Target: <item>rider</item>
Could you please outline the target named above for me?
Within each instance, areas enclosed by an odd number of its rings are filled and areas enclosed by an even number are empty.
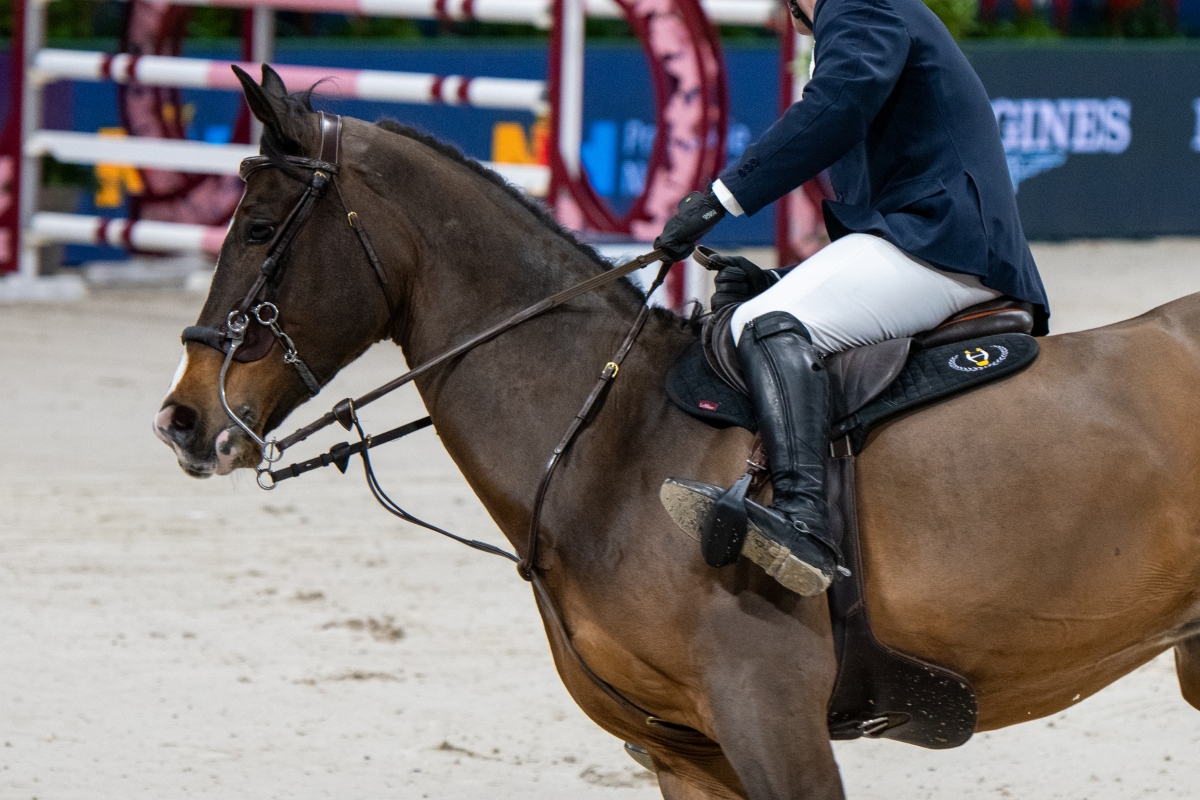
[[[824,218],[833,243],[781,277],[740,258],[720,257],[714,308],[745,300],[730,319],[739,358],[760,423],[775,493],[770,509],[747,501],[746,510],[755,526],[786,551],[800,572],[779,570],[778,556],[758,547],[751,556],[792,590],[811,595],[826,589],[838,564],[827,517],[824,462],[829,409],[828,380],[820,358],[836,351],[927,331],[967,307],[1005,296],[1034,304],[1035,336],[1047,333],[1048,308],[1045,293],[1022,229],[996,122],[984,87],[946,28],[920,0],[788,0],[795,30],[814,35],[814,70],[801,98],[705,192],[688,195],[655,244],[674,260],[682,260],[725,215],[753,214],[827,169],[837,200],[824,203]]]

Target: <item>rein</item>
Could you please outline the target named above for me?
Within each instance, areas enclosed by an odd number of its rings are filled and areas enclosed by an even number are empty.
[[[182,341],[201,343],[227,353],[219,375],[219,395],[226,414],[260,447],[262,464],[256,469],[259,487],[272,491],[280,482],[333,464],[344,474],[353,455],[361,456],[368,488],[383,508],[398,518],[450,538],[468,547],[513,561],[521,577],[532,585],[538,605],[552,630],[592,684],[622,708],[659,734],[677,741],[698,742],[707,738],[696,730],[662,720],[636,704],[592,671],[575,647],[556,605],[536,569],[541,518],[548,491],[559,464],[581,431],[595,418],[650,315],[649,299],[663,282],[671,265],[658,249],[558,292],[358,398],[341,400],[326,414],[281,440],[263,440],[233,410],[226,399],[226,373],[245,342],[253,320],[283,345],[285,362],[294,365],[313,397],[322,387],[299,357],[295,347],[280,325],[280,311],[274,304],[260,299],[270,281],[280,272],[281,262],[327,185],[331,183],[383,289],[387,279],[360,219],[349,207],[337,181],[342,117],[319,111],[321,138],[320,159],[285,156],[289,165],[312,171],[304,192],[269,242],[268,253],[252,286],[219,329],[195,326],[185,329]],[[375,436],[366,434],[358,418],[358,410],[522,323],[660,260],[661,266],[638,315],[612,359],[604,365],[596,383],[548,461],[535,495],[524,558],[485,542],[462,537],[424,521],[404,510],[386,494],[375,474],[367,451],[433,425],[429,416]],[[307,461],[272,469],[286,450],[336,422],[359,435],[357,444],[344,442]],[[258,170],[276,164],[262,155],[242,162],[242,179]],[[260,343],[242,361],[261,360],[272,350],[273,340],[264,338],[267,346]]]

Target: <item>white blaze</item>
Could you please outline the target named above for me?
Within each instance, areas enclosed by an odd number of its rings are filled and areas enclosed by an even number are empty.
[[[168,390],[168,395],[174,392],[186,371],[188,363],[186,347],[175,372],[170,386]]]

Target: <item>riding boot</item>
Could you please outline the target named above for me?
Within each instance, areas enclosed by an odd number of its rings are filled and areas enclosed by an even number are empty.
[[[746,499],[746,510],[752,527],[763,537],[748,536],[741,554],[758,564],[789,589],[806,596],[822,593],[830,584],[841,558],[840,548],[831,535],[825,488],[825,458],[830,405],[828,376],[803,323],[787,312],[770,312],[745,325],[738,344],[739,362],[756,410],[773,486],[773,500],[768,508]]]

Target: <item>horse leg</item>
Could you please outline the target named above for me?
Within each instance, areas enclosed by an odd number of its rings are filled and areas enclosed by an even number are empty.
[[[845,796],[829,739],[826,710],[837,671],[827,607],[821,598],[802,599],[778,586],[760,571],[748,572],[750,565],[744,563],[735,579],[723,581],[724,588],[736,590],[702,609],[699,629],[698,656],[704,668],[706,696],[713,734],[751,800],[841,800]],[[738,579],[754,586],[754,591],[736,591]]]
[[[670,748],[651,750],[656,774],[664,800],[745,800],[746,796],[734,771],[719,749],[714,746],[710,751],[692,747],[682,751]]]
[[[695,782],[677,773],[662,770],[658,774],[659,787],[664,800],[742,800],[746,795],[734,793],[727,788],[713,785],[707,782],[701,783]]]
[[[1200,709],[1200,636],[1195,636],[1177,644],[1175,648],[1175,655],[1177,674],[1183,696],[1186,701],[1195,708]]]

